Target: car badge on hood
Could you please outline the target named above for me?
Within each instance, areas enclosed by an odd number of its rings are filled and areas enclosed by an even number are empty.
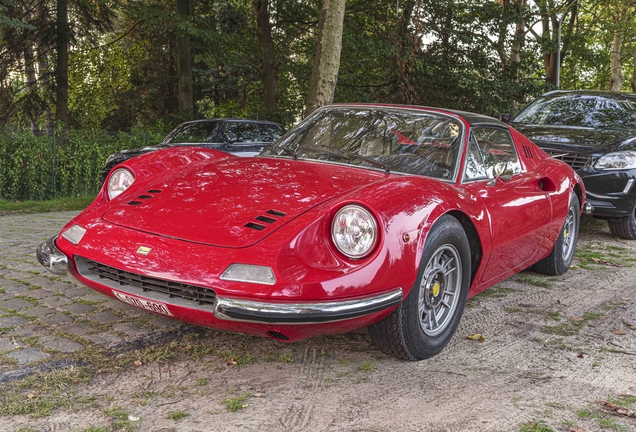
[[[137,250],[136,252],[137,254],[147,256],[152,250],[152,248],[144,246],[140,246]]]

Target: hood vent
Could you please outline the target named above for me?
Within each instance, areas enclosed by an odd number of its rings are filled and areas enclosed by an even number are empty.
[[[255,217],[255,220],[267,224],[273,224],[279,221],[278,219],[262,215],[258,215],[260,216]],[[265,229],[267,226],[259,223],[249,222],[243,226],[253,229],[261,231]],[[274,216],[281,217],[286,216],[286,213],[275,210],[269,210],[264,213]]]
[[[126,204],[130,205],[135,206],[141,205],[143,203],[140,201],[136,201],[132,200],[134,201],[130,201]]]

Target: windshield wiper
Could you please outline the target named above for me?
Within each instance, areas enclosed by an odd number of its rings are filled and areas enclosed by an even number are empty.
[[[370,164],[383,169],[384,170],[386,174],[390,174],[390,169],[389,165],[374,159],[370,157],[358,155],[359,154],[351,154],[350,156],[350,160],[356,159],[360,159]]]
[[[280,146],[282,147],[275,147],[273,143],[270,143],[265,146],[274,150],[280,149],[284,151],[286,153],[292,156],[294,160],[298,160],[297,151],[291,149],[286,147]],[[278,156],[278,154],[275,155]]]

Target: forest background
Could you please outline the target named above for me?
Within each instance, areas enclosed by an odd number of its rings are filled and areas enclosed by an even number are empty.
[[[88,192],[99,186],[99,166],[112,150],[152,143],[178,123],[195,118],[232,117],[274,120],[290,127],[317,106],[332,102],[363,102],[415,104],[467,110],[494,116],[504,112],[514,113],[535,97],[557,87],[559,71],[561,88],[636,91],[636,0],[580,0],[573,2],[550,0],[33,0],[0,0],[0,129],[0,196],[16,199],[44,197],[63,189],[66,195],[78,193],[71,185],[83,182]],[[84,161],[96,159],[94,168],[83,168],[77,160],[67,179],[68,187],[61,185],[64,170],[54,163],[52,168],[18,160],[50,152],[40,141],[25,137],[53,136],[62,128],[83,133],[79,136],[64,134],[68,154],[79,153]],[[79,143],[101,143],[103,138],[90,138],[107,131],[126,132],[125,138],[97,150]],[[557,66],[557,31],[561,23],[560,70]],[[54,182],[46,187],[31,179],[39,174]],[[74,172],[83,169],[84,181]]]

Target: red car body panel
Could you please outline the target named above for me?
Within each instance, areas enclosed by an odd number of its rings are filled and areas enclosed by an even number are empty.
[[[213,289],[217,296],[284,304],[359,299],[400,288],[405,298],[415,282],[428,230],[444,214],[453,214],[476,236],[478,252],[469,293],[470,297],[547,256],[552,250],[567,213],[572,193],[585,197],[582,181],[566,164],[551,158],[514,129],[510,129],[524,172],[494,186],[483,182],[461,183],[462,171],[453,182],[413,175],[394,174],[339,164],[267,157],[239,158],[210,149],[181,147],[157,151],[131,159],[119,166],[131,170],[136,179],[130,188],[110,202],[104,189],[92,205],[66,225],[62,232],[77,224],[87,230],[78,246],[59,235],[55,245],[68,257],[80,256],[131,273]],[[348,331],[373,324],[388,315],[394,307],[360,317],[328,323],[287,324],[263,324],[218,319],[206,308],[166,302],[175,318],[195,324],[226,330],[261,335],[282,334],[293,341],[317,335]],[[332,216],[347,203],[355,203],[367,209],[378,220],[378,242],[369,256],[357,261],[346,257],[334,247],[330,233]],[[219,277],[232,263],[248,263],[272,268],[277,282],[269,285],[224,280]],[[74,259],[69,260],[69,270],[80,282],[114,298],[116,289],[80,276]],[[454,116],[464,124],[466,141],[472,126],[456,112],[428,110]],[[152,249],[148,256],[137,253],[140,245]],[[251,223],[265,228],[256,230],[245,225]],[[268,224],[259,220],[259,216],[274,220]],[[464,167],[464,151],[459,167]]]

